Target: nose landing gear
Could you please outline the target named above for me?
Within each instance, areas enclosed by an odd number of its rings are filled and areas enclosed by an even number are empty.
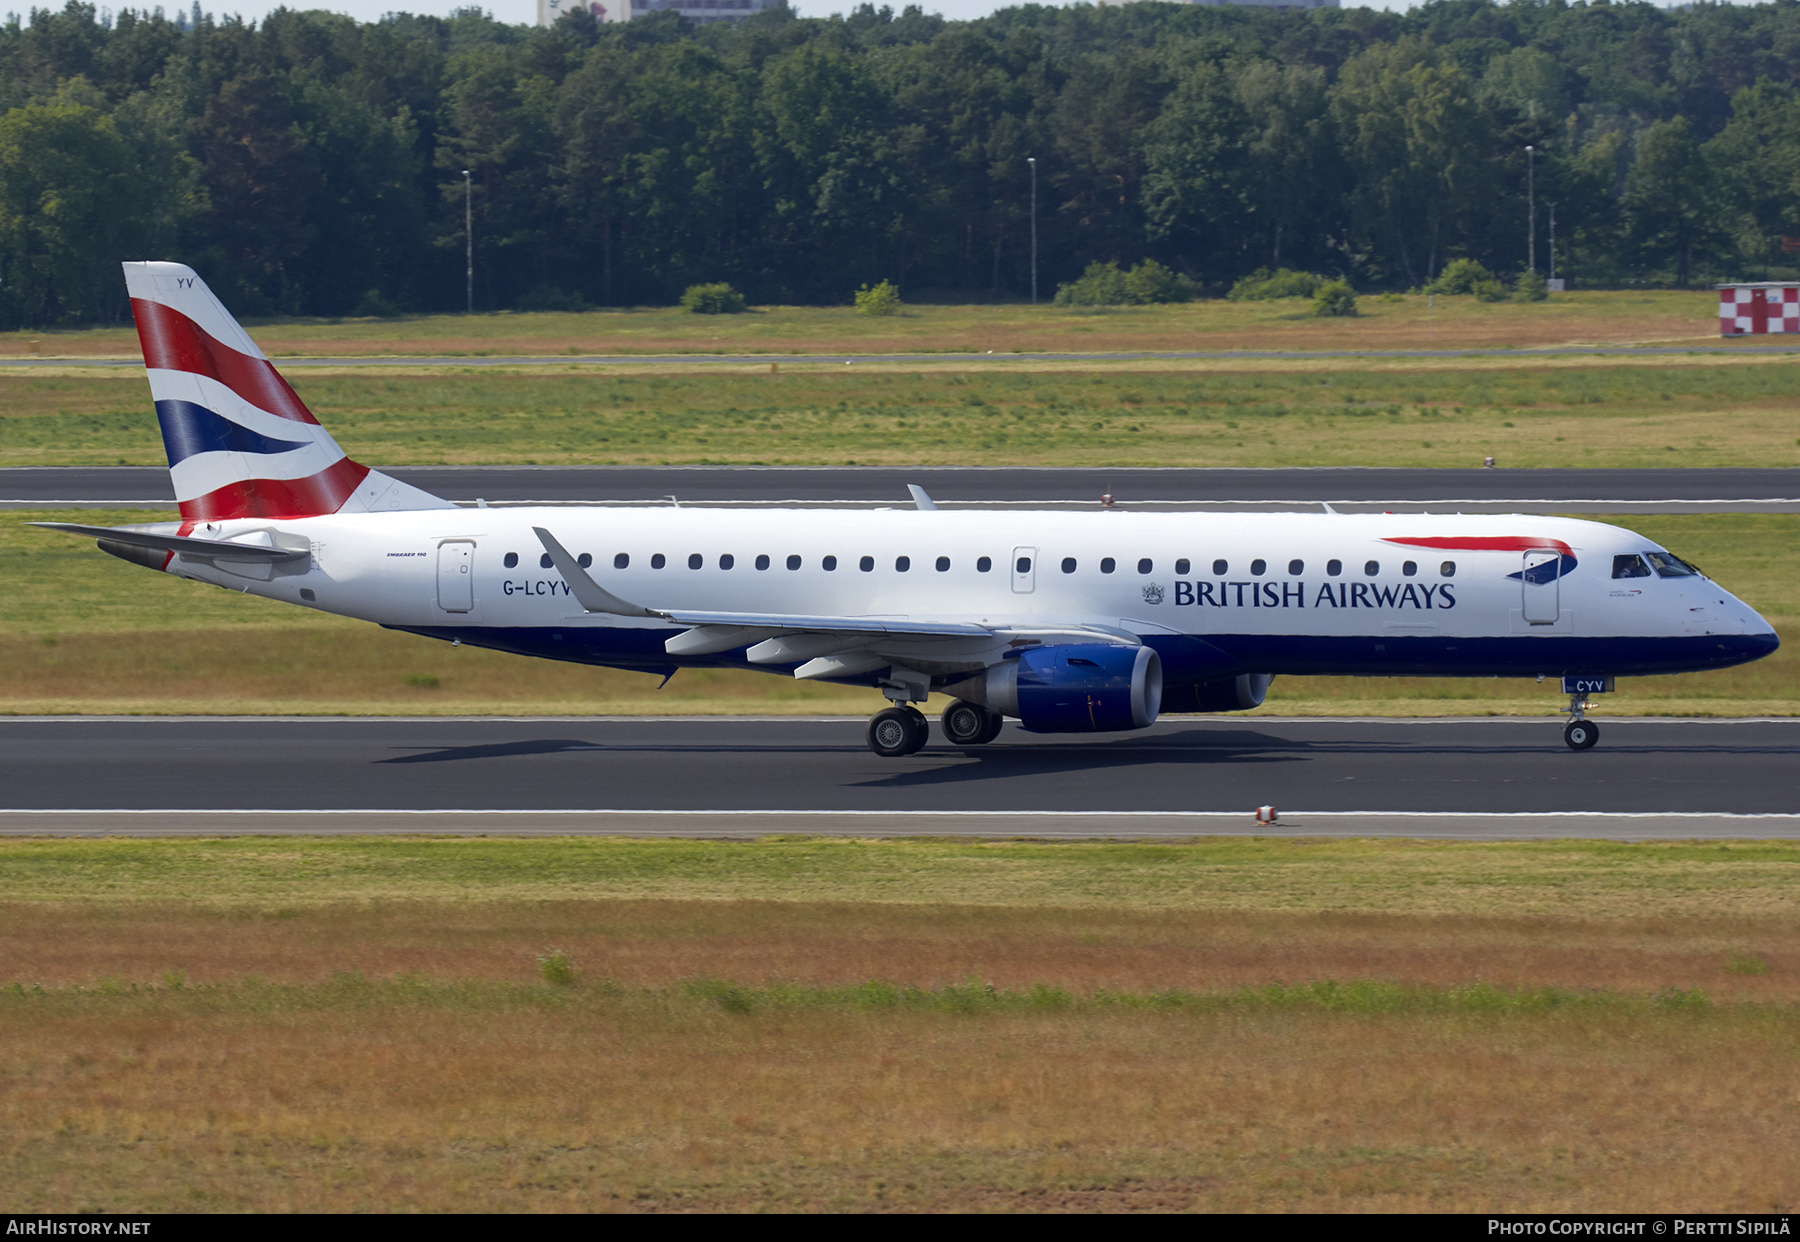
[[[1565,711],[1572,717],[1566,724],[1563,731],[1564,743],[1573,751],[1583,751],[1593,748],[1599,740],[1599,730],[1597,724],[1585,719],[1584,711],[1592,705],[1584,700],[1584,694],[1571,694],[1570,706]]]
[[[1570,720],[1565,726],[1563,733],[1565,743],[1573,750],[1580,751],[1590,749],[1596,745],[1599,739],[1599,731],[1596,723],[1579,718]]]

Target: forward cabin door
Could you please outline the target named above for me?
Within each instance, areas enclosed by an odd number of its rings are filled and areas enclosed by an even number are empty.
[[[1033,593],[1035,586],[1035,571],[1037,552],[1036,547],[1017,547],[1012,550],[1011,569],[1012,592],[1017,593]]]
[[[437,595],[440,608],[449,613],[467,613],[473,611],[473,562],[474,542],[466,540],[449,540],[439,544],[437,566]]]
[[[1522,615],[1525,622],[1532,625],[1554,625],[1559,620],[1559,593],[1562,558],[1556,551],[1530,551],[1523,554],[1523,571],[1521,575],[1522,601]]]

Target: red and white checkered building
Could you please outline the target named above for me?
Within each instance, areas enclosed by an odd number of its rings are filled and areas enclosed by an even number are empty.
[[[1776,283],[1720,284],[1720,328],[1722,336],[1738,336],[1756,334],[1800,333],[1800,283]]]

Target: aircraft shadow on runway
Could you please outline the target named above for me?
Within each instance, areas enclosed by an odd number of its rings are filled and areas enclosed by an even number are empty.
[[[1108,740],[1040,741],[1012,730],[1002,743],[980,748],[959,748],[937,741],[909,759],[881,761],[906,765],[867,783],[882,786],[1015,777],[1035,770],[1114,767],[1179,761],[1198,764],[1291,762],[1328,756],[1561,756],[1589,763],[1611,756],[1637,756],[1653,754],[1800,755],[1800,746],[1605,745],[1602,750],[1577,756],[1564,748],[1554,727],[1546,727],[1544,739],[1525,744],[1457,744],[1420,740],[1377,741],[1357,739],[1296,740],[1254,730],[1221,730],[1198,727],[1151,736],[1121,735]],[[462,746],[409,748],[414,752],[373,761],[381,765],[454,762],[577,753],[762,754],[766,755],[865,754],[866,748],[854,743],[801,746],[776,744],[611,743],[569,738],[544,738]],[[921,771],[918,761],[953,761]]]
[[[579,739],[534,739],[511,742],[433,749],[416,748],[418,752],[377,760],[377,764],[410,764],[541,755],[568,752],[587,752],[614,749]]]

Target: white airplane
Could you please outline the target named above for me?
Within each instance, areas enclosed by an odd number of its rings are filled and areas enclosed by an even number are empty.
[[[891,703],[872,717],[867,742],[879,756],[909,755],[928,741],[928,722],[913,705],[935,690],[955,697],[940,719],[945,740],[960,748],[992,742],[1009,716],[1034,733],[1144,729],[1163,712],[1225,712],[1259,706],[1274,675],[1558,676],[1569,699],[1566,745],[1584,751],[1599,739],[1585,697],[1612,689],[1615,677],[1714,669],[1759,659],[1779,646],[1765,619],[1685,562],[1644,537],[1610,524],[1537,516],[938,511],[916,487],[914,510],[461,507],[350,460],[195,273],[179,263],[123,265],[183,520],[113,528],[41,523],[95,538],[104,551],[155,570],[431,637],[526,655],[663,674],[688,666],[741,667],[878,689]]]

